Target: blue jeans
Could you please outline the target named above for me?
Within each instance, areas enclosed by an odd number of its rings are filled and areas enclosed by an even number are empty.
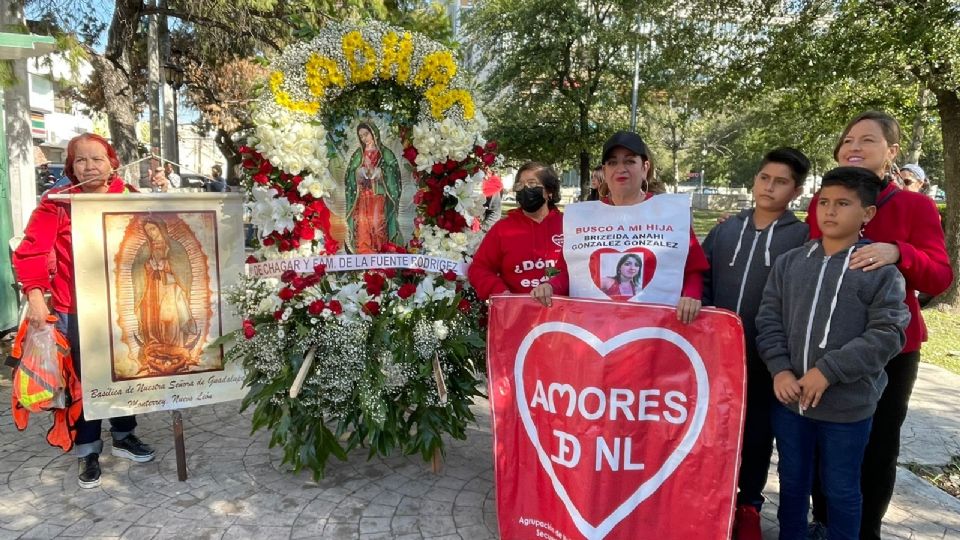
[[[78,457],[84,457],[89,454],[94,453],[98,454],[102,453],[103,443],[101,439],[101,420],[87,420],[82,413],[76,424],[77,431],[74,443],[74,454]],[[56,328],[67,338],[70,344],[73,367],[82,382],[80,349],[77,314],[56,312],[57,318]],[[135,416],[109,418],[113,440],[121,440],[133,432],[137,425]]]
[[[812,419],[799,415],[778,403],[773,406],[772,421],[779,456],[780,502],[778,517],[780,528],[779,540],[804,540],[806,536],[808,510],[814,475],[814,455],[819,453],[819,477],[826,497],[829,522],[828,535],[829,540],[858,540],[862,508],[862,495],[860,489],[861,468],[865,449],[870,433],[872,418],[850,423],[838,423]]]

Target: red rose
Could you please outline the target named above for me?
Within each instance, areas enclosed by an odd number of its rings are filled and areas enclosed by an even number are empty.
[[[445,165],[447,171],[452,171],[458,167],[460,163],[460,162],[450,159],[448,159]]]
[[[268,160],[264,160],[260,163],[258,171],[262,174],[270,174],[273,170],[273,166]]]
[[[245,338],[249,340],[253,338],[256,334],[256,330],[252,324],[249,320],[245,320],[243,326],[243,333]]]
[[[342,313],[342,307],[341,303],[337,300],[331,300],[327,306],[336,316]]]
[[[450,270],[446,270],[442,275],[446,281],[453,281],[457,279],[457,275],[454,271]]]
[[[302,277],[298,275],[292,280],[291,284],[297,292],[302,291],[307,285],[307,280]]]
[[[314,228],[306,224],[306,222],[301,222],[301,225],[299,233],[301,239],[306,240],[313,240],[315,237],[315,232]]]
[[[265,174],[256,174],[252,177],[254,181],[259,184],[264,185],[268,184],[270,181],[269,176]]]
[[[244,159],[241,164],[244,169],[252,169],[256,167],[255,162],[251,159]]]
[[[460,311],[465,313],[469,311],[471,307],[471,303],[466,299],[461,299],[459,303],[458,304],[458,308]]]
[[[364,308],[370,315],[375,316],[380,313],[380,305],[374,301],[370,301],[364,304]]]
[[[455,181],[465,179],[468,175],[467,171],[462,169],[457,169],[459,170],[454,171],[450,174],[449,178]]]
[[[414,164],[418,153],[417,149],[413,146],[409,146],[404,149],[403,153],[403,157],[412,164]]]
[[[261,241],[262,245],[266,247],[271,246],[275,243],[275,240],[273,236],[269,236],[267,237],[262,239]]]
[[[336,253],[339,249],[339,243],[330,235],[325,236],[324,248],[327,253]]]
[[[485,148],[485,149],[490,152],[494,152],[498,149],[497,142],[492,140],[486,143]]]
[[[380,294],[387,279],[381,273],[376,273],[366,272],[363,277],[366,287],[367,292],[372,295]]]
[[[297,276],[297,272],[293,270],[287,270],[282,273],[280,278],[283,283],[289,283]]]
[[[406,299],[413,295],[416,292],[417,286],[411,283],[405,283],[399,288],[396,295],[402,299]]]
[[[283,311],[284,310],[276,310],[274,314],[275,319],[279,321],[280,320],[282,319]]]
[[[308,312],[312,315],[316,316],[321,314],[321,313],[325,307],[325,304],[323,300],[317,300],[313,302],[308,306]]]
[[[316,264],[313,269],[315,274],[319,277],[321,277],[325,275],[326,271],[326,265],[321,263],[320,264]]]
[[[251,148],[245,145],[241,145],[238,149],[238,153],[243,154],[247,154],[251,152]]]
[[[483,163],[488,166],[493,164],[496,158],[496,155],[492,153],[488,153],[488,154],[483,155],[481,159],[482,159]]]
[[[437,163],[433,165],[431,169],[431,173],[435,175],[440,175],[444,173],[445,169],[444,164],[438,163]]]
[[[259,261],[255,256],[251,255],[249,256],[248,256],[246,260],[246,264],[254,264],[259,262]]]
[[[281,289],[278,294],[279,298],[285,302],[291,300],[295,294],[295,291],[288,287],[284,287],[286,288]]]
[[[290,241],[286,239],[281,239],[278,246],[279,251],[290,251],[292,246]]]
[[[388,279],[393,279],[396,275],[396,270],[392,268],[388,268],[383,270],[383,272],[384,276]]]

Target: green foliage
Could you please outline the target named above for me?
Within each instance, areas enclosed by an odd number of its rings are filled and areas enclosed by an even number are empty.
[[[465,22],[465,30],[477,61],[477,72],[488,70],[480,90],[490,102],[491,135],[497,138],[505,155],[512,160],[538,159],[549,162],[569,164],[582,153],[592,154],[612,130],[629,124],[629,113],[622,105],[628,92],[637,14],[640,7],[636,2],[555,0],[490,0],[478,3]]]

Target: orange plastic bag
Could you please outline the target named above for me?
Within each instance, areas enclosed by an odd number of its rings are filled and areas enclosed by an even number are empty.
[[[20,361],[14,374],[13,387],[13,397],[25,409],[31,412],[37,412],[67,407],[65,383],[58,357],[57,339],[58,333],[53,324],[49,322],[40,327],[31,325],[25,321],[21,330],[26,332],[21,342]]]

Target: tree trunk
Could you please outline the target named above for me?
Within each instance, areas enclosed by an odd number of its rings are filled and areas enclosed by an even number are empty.
[[[117,66],[114,62],[100,54],[91,54],[91,63],[100,76],[103,87],[104,102],[112,143],[118,154],[121,164],[131,163],[139,158],[139,145],[136,134],[137,110],[132,89],[128,79],[129,66]],[[135,167],[124,168],[123,178],[131,183],[136,183],[139,177],[139,169]]]
[[[943,141],[944,187],[947,203],[945,215],[946,245],[954,275],[954,279],[949,289],[938,298],[937,302],[956,308],[960,307],[960,292],[958,292],[958,276],[960,276],[960,97],[955,90],[935,89]]]
[[[590,154],[587,147],[589,136],[589,110],[586,105],[581,104],[579,108],[579,133],[582,145],[579,157],[580,192],[579,201],[586,201],[590,192],[591,167],[590,160]]]
[[[910,145],[906,157],[906,163],[918,163],[922,152],[922,143],[925,130],[925,124],[927,113],[927,107],[929,103],[930,91],[926,88],[921,88],[918,100],[918,111],[914,117],[913,122]]]
[[[238,174],[237,169],[241,162],[241,158],[233,141],[230,134],[221,127],[218,127],[214,140],[218,148],[225,158],[227,166],[226,171],[226,178],[229,185],[237,185]]]

